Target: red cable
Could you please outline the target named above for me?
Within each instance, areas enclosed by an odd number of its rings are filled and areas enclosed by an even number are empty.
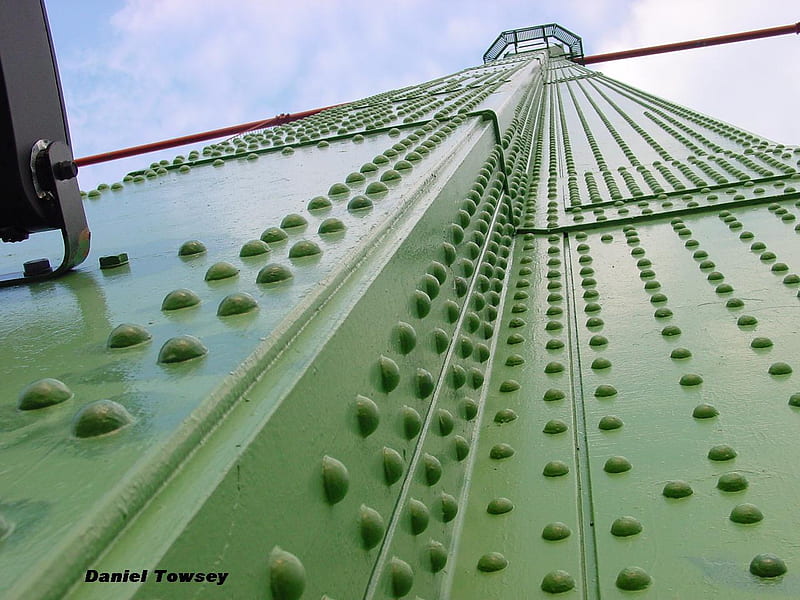
[[[80,167],[132,156],[203,141],[216,138],[235,135],[257,129],[275,126],[301,119],[342,104],[288,114],[282,114],[272,118],[261,121],[256,121],[169,139],[89,156],[76,159],[75,163]]]
[[[586,56],[578,62],[584,65],[642,56],[715,45],[744,41],[788,34],[800,34],[800,22],[794,24],[764,29],[698,39],[675,43],[646,47],[623,51]]]

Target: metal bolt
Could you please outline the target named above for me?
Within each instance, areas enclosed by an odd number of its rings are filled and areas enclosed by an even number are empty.
[[[24,276],[27,277],[49,273],[53,270],[48,259],[46,258],[42,258],[29,261],[23,263]]]
[[[71,179],[77,176],[78,168],[75,162],[70,160],[62,161],[53,164],[52,169],[55,178],[60,181]]]

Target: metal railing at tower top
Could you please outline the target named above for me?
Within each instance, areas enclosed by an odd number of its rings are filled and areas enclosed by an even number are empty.
[[[554,45],[562,45],[566,56],[574,61],[579,62],[583,59],[583,52],[582,39],[573,33],[559,25],[553,23],[505,31],[502,32],[483,55],[483,62],[487,63],[499,58],[509,46],[513,46],[514,53],[535,49],[548,48]]]

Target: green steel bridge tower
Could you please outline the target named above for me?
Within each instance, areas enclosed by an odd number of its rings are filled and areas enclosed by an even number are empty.
[[[793,449],[800,431],[800,311],[799,147],[782,145],[582,67],[580,39],[559,28],[537,33],[530,28],[502,34],[480,65],[425,83],[383,93],[273,128],[251,131],[161,163],[85,194],[84,207],[94,234],[92,254],[84,265],[59,279],[0,289],[2,452],[0,511],[0,597],[9,599],[210,598],[289,600],[523,600],[549,598],[751,599],[800,597],[799,469]],[[26,242],[35,254],[47,254],[54,240],[44,236]]]

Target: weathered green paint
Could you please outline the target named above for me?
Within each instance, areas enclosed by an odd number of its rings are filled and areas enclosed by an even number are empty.
[[[130,175],[85,199],[97,257],[128,255],[128,264],[105,270],[90,265],[59,280],[3,290],[0,312],[2,339],[4,495],[0,499],[0,595],[11,598],[429,598],[623,597],[637,588],[647,597],[752,598],[767,594],[799,595],[791,501],[800,491],[790,458],[800,402],[792,382],[800,349],[796,314],[800,264],[795,227],[798,148],[786,148],[538,51],[320,113],[289,125],[244,135]],[[155,569],[229,573],[225,581],[168,584],[155,581]],[[85,570],[151,572],[147,582],[84,583]],[[36,236],[24,252],[46,254],[48,236]]]

